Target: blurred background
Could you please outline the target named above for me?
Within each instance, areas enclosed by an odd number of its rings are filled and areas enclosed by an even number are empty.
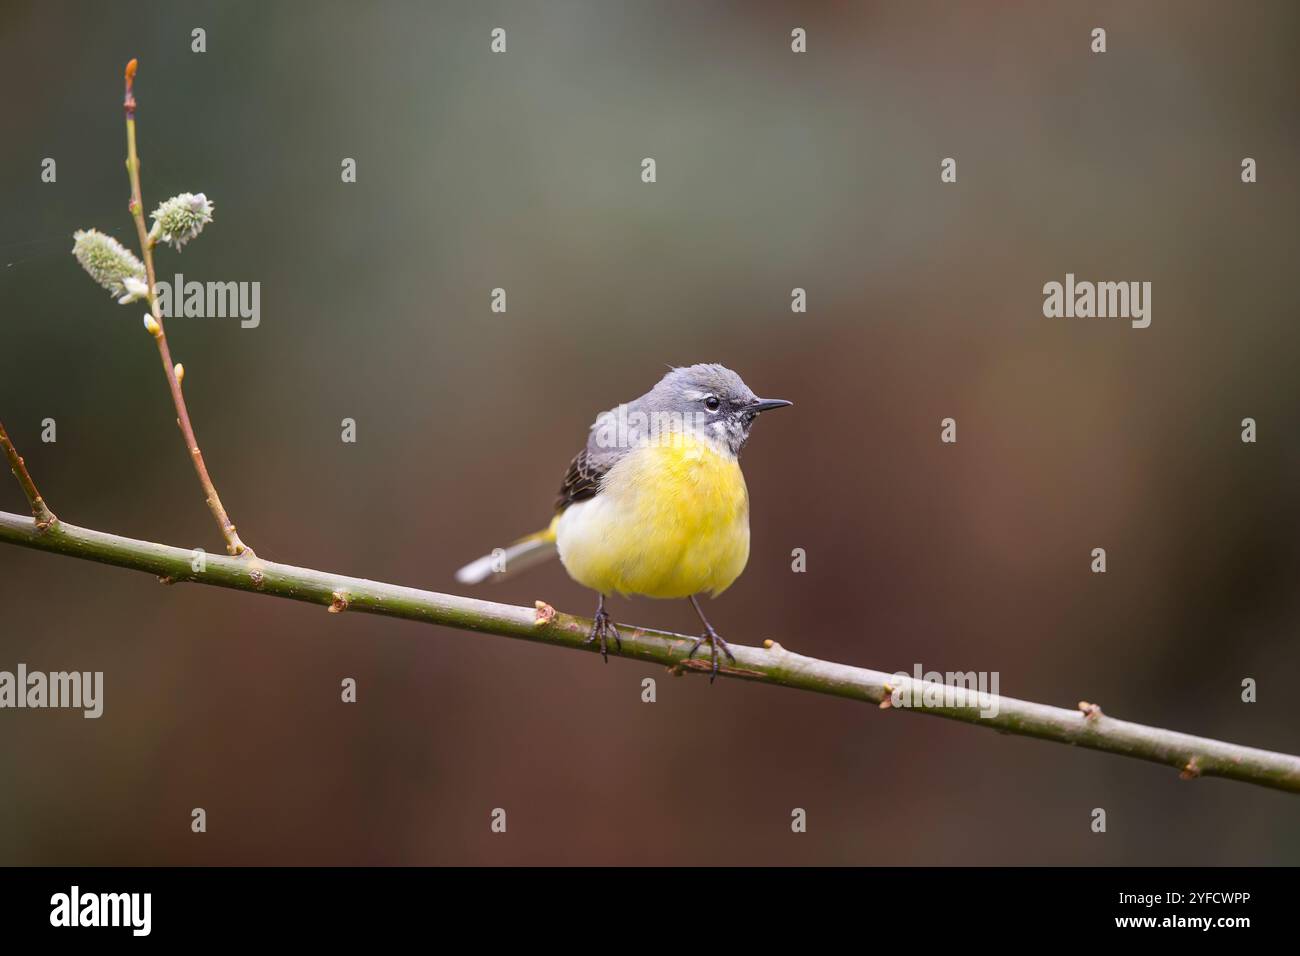
[[[554,491],[596,412],[646,391],[668,364],[721,361],[796,408],[760,422],[743,457],[754,511],[749,571],[707,610],[724,637],[882,669],[998,670],[1004,694],[1066,706],[1087,698],[1116,716],[1271,749],[1300,752],[1300,442],[1295,279],[1300,11],[1292,4],[635,3],[3,3],[0,68],[7,91],[0,172],[0,414],[54,510],[68,522],[186,547],[222,548],[189,465],[139,306],[117,307],[68,255],[74,229],[97,226],[133,245],[120,103],[122,65],[135,55],[145,205],[200,189],[216,202],[216,222],[182,254],[158,252],[160,276],[261,282],[261,325],[176,317],[167,326],[207,464],[240,531],[261,557],[452,592],[457,566],[548,521]],[[162,588],[148,575],[0,546],[0,668],[104,670],[106,713],[0,712],[0,864],[490,864],[501,863],[1160,864],[1300,863],[1300,806],[1293,796],[1215,779],[1184,783],[1168,768],[777,688],[684,678],[634,663],[196,586]],[[1042,317],[1043,283],[1079,279],[1152,281],[1152,324]],[[555,564],[477,594],[589,614],[595,601]],[[693,630],[687,603],[616,600],[617,621]],[[26,512],[17,484],[0,484],[0,509]],[[940,444],[940,419],[957,419],[958,444]],[[207,809],[208,833],[190,833],[190,808]],[[1108,30],[1108,53],[1089,52],[1092,27]],[[359,703],[340,703],[342,678],[358,680]],[[1092,548],[1107,549],[1108,574],[1089,572]],[[942,158],[957,159],[958,183],[939,183]],[[1258,184],[1239,181],[1244,156],[1258,160]],[[791,288],[808,289],[808,313],[790,311]],[[658,183],[640,182],[641,158],[657,159]],[[793,807],[807,809],[808,833],[789,832]],[[494,807],[508,811],[508,834],[489,832]],[[1245,416],[1258,420],[1258,444],[1239,441]],[[808,53],[790,53],[793,27],[807,29]],[[507,289],[508,313],[489,311],[492,288]],[[507,29],[507,54],[488,52],[496,26]],[[645,676],[658,678],[658,703],[640,701]],[[1094,807],[1108,810],[1108,833],[1089,830]],[[40,182],[42,158],[57,159],[57,183]],[[357,183],[340,182],[342,158],[357,159]],[[1240,702],[1245,677],[1258,681],[1258,703]],[[342,418],[357,420],[357,443],[340,441]],[[57,443],[40,442],[42,419],[57,421]],[[806,549],[807,573],[791,573],[792,549]],[[190,52],[193,28],[206,30],[207,53]]]

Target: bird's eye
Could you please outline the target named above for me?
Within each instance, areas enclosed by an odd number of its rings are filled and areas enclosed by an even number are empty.
[[[718,410],[720,406],[720,400],[715,396],[708,396],[705,400],[704,404],[709,411],[713,412]]]

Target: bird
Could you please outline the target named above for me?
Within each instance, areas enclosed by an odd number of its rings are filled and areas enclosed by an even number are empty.
[[[467,586],[501,579],[557,556],[571,579],[597,593],[597,606],[586,645],[598,641],[603,660],[608,663],[610,637],[621,653],[621,636],[605,605],[610,595],[689,600],[704,628],[686,656],[691,659],[707,639],[711,655],[710,684],[718,674],[720,652],[734,663],[733,653],[702,611],[699,595],[719,596],[738,578],[747,564],[750,550],[749,495],[738,459],[759,414],[793,404],[785,399],[760,399],[735,371],[714,362],[670,369],[647,393],[596,416],[585,447],[573,458],[562,480],[549,526],[461,567],[455,578]]]

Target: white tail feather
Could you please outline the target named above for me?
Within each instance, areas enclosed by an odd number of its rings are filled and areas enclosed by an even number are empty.
[[[546,531],[522,539],[504,549],[498,549],[466,565],[456,572],[456,580],[462,584],[475,585],[490,579],[494,582],[500,581],[518,572],[547,560],[557,553],[553,537]]]

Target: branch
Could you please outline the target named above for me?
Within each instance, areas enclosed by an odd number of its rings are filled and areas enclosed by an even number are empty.
[[[591,621],[561,613],[540,601],[535,608],[518,607],[377,582],[252,558],[206,557],[203,572],[193,571],[194,552],[60,523],[41,533],[31,519],[0,511],[0,541],[155,574],[165,583],[193,582],[287,598],[323,606],[332,612],[360,611],[599,653],[597,646],[583,643],[591,628]],[[984,694],[979,702],[969,706],[914,706],[919,711],[996,730],[1142,759],[1179,768],[1183,777],[1218,776],[1300,794],[1300,757],[1255,749],[1105,717],[1094,705],[1080,704],[1083,712]],[[722,675],[867,702],[886,708],[897,691],[921,702],[924,689],[940,686],[894,675],[793,654],[772,641],[763,648],[731,645],[737,661],[720,666]],[[685,658],[695,639],[672,633],[639,628],[623,634],[621,657],[668,666],[676,672],[709,673],[709,661]],[[996,716],[981,717],[981,709],[990,710],[996,705]]]
[[[140,160],[137,152],[135,124],[136,101],[132,90],[138,61],[131,59],[125,70],[125,96],[123,104],[126,118],[128,150],[127,166],[131,188],[130,211],[136,226],[146,272],[147,296],[154,324],[149,329],[156,342],[177,415],[177,422],[205,496],[205,500],[225,539],[227,551],[232,555],[254,556],[251,549],[242,542],[222,503],[208,472],[196,439],[180,383],[184,370],[173,364],[166,337],[162,313],[155,290],[155,270],[152,252],[155,241],[146,227],[140,181]]]
[[[58,520],[45,503],[26,468],[25,461],[19,454],[9,438],[2,423],[0,423],[0,443],[10,464],[11,470],[27,497],[35,520],[35,529],[39,532],[44,532]]]

